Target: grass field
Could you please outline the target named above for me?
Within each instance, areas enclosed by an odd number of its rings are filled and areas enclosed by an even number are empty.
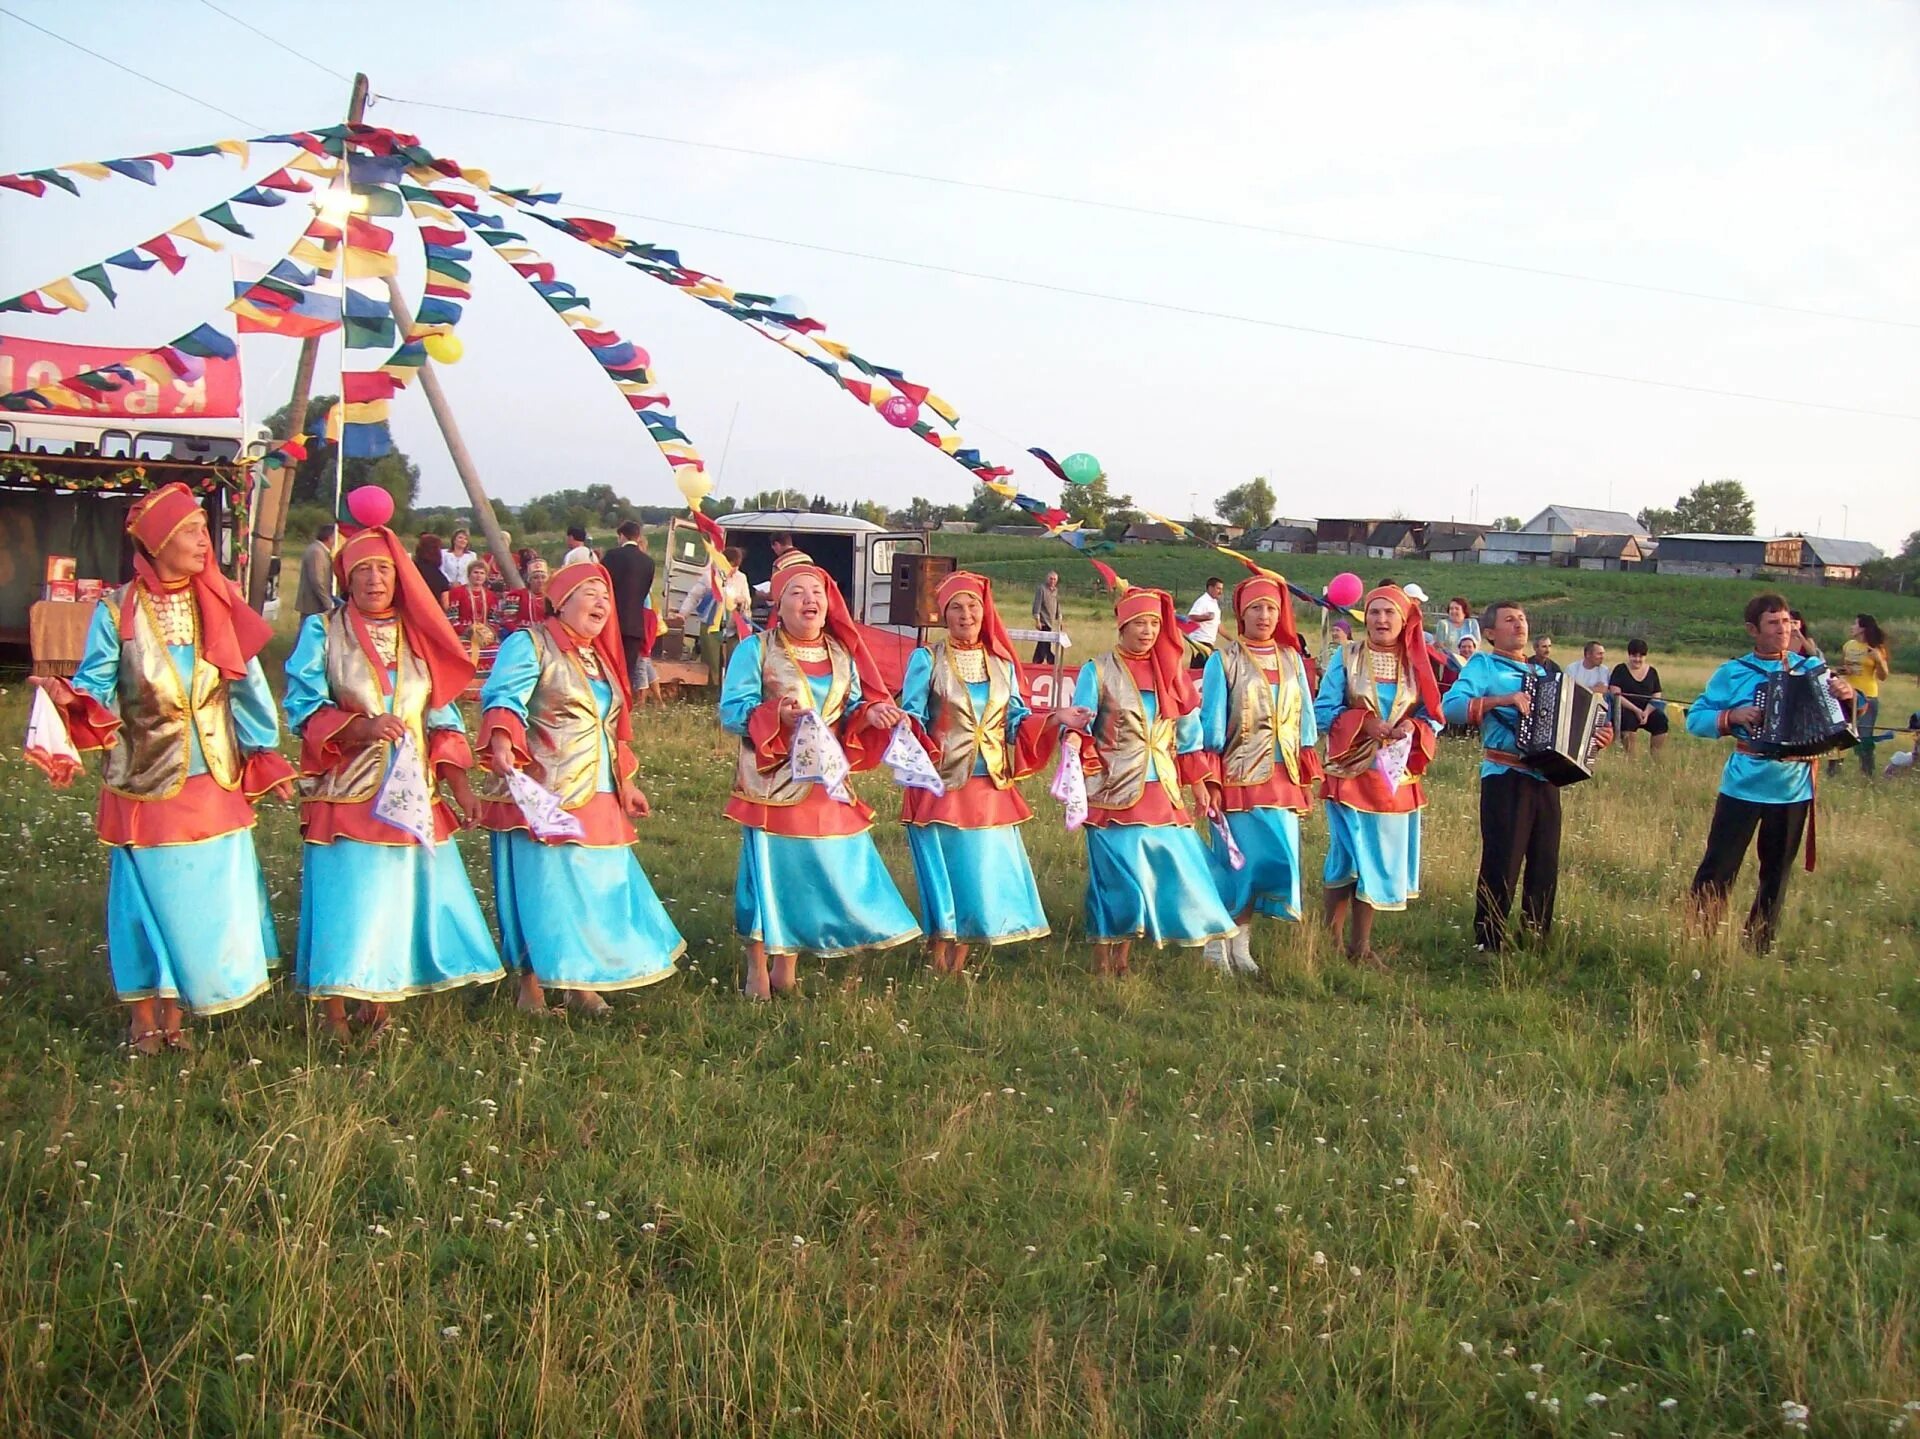
[[[92,781],[58,794],[14,758],[0,775],[0,1433],[74,1435],[1183,1435],[1784,1434],[1877,1434],[1920,1426],[1920,899],[1920,782],[1869,786],[1852,770],[1822,785],[1819,873],[1795,875],[1780,952],[1768,961],[1683,935],[1681,899],[1703,838],[1721,747],[1676,738],[1661,769],[1609,755],[1597,780],[1570,793],[1559,929],[1547,947],[1483,964],[1467,939],[1475,834],[1473,751],[1448,742],[1429,787],[1425,894],[1378,926],[1395,972],[1356,973],[1310,927],[1257,930],[1258,979],[1226,983],[1172,951],[1118,985],[1092,986],[1079,924],[1083,855],[1043,796],[1027,834],[1057,934],[951,983],[932,980],[912,952],[806,968],[802,999],[755,1008],[733,994],[732,831],[718,816],[730,762],[708,708],[647,716],[642,761],[655,806],[639,854],[691,943],[685,976],[623,1001],[609,1023],[530,1020],[494,992],[413,1002],[381,1051],[344,1055],[316,1037],[287,992],[200,1029],[197,1055],[136,1063],[120,1053],[101,940],[105,861],[91,833]],[[288,952],[299,893],[294,816],[269,806],[258,831]],[[1670,691],[1692,693],[1711,661],[1660,654]],[[896,823],[879,832],[896,877],[912,878]],[[23,686],[0,699],[0,725],[21,732]],[[1307,822],[1310,874],[1324,853],[1324,825]],[[1907,680],[1884,703],[1902,716],[1920,697]],[[485,847],[464,841],[486,900]]]

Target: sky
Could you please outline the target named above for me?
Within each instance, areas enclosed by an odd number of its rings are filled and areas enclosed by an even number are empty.
[[[163,5],[6,0],[0,19],[0,172],[336,123],[357,68],[378,97],[368,116],[509,185],[562,190],[560,213],[601,216],[739,288],[800,297],[836,338],[932,387],[958,408],[965,438],[1044,499],[1061,487],[1024,449],[1096,454],[1119,492],[1183,517],[1254,475],[1268,476],[1288,517],[1351,514],[1487,521],[1560,503],[1635,511],[1722,476],[1747,485],[1761,531],[1846,535],[1893,548],[1920,525],[1920,5],[1824,0],[1804,4],[976,3],[964,7],[466,0],[460,7],[179,0]],[[967,501],[972,477],[738,324],[541,226],[533,240],[620,333],[645,347],[723,495],[785,485],[836,499]],[[489,493],[507,500],[604,481],[641,504],[677,502],[666,467],[583,348],[505,266],[478,253],[462,361],[442,374]],[[0,190],[0,293],[14,294],[106,256],[262,177],[293,152],[261,146],[244,172],[230,159],[185,160],[153,190],[122,179],[36,200]],[[225,256],[197,256],[182,275],[130,275],[117,310],[6,319],[7,333],[103,344],[158,344],[218,311],[230,293]],[[423,501],[453,504],[462,492],[420,395],[394,404],[394,436],[423,468]],[[269,336],[245,342],[249,411],[260,417],[286,400],[297,344]],[[244,252],[271,263],[304,219],[274,210]],[[418,296],[418,259],[399,278]]]

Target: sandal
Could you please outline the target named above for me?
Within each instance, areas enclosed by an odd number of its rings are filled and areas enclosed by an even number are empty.
[[[182,1029],[163,1031],[163,1036],[166,1048],[173,1051],[191,1053],[195,1051],[195,1045],[189,1033]]]
[[[159,1029],[150,1029],[136,1032],[130,1027],[124,1042],[136,1057],[154,1057],[160,1055],[166,1047],[166,1039],[165,1032]]]

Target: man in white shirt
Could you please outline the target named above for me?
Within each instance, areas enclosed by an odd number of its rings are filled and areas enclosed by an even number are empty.
[[[1218,577],[1208,577],[1201,597],[1197,597],[1188,611],[1188,619],[1196,622],[1187,633],[1190,661],[1193,667],[1202,666],[1217,646],[1221,609],[1220,599],[1224,591],[1224,580]]]
[[[1607,714],[1612,716],[1612,703],[1608,691],[1612,673],[1605,664],[1606,654],[1604,645],[1597,641],[1589,641],[1584,648],[1581,661],[1568,666],[1565,672],[1577,684],[1599,693],[1607,704]]]
[[[587,541],[587,534],[584,528],[576,526],[568,528],[567,535],[570,544],[561,561],[562,567],[573,564],[593,561],[595,556]]]

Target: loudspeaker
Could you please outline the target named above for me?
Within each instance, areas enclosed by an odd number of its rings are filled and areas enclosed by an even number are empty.
[[[936,602],[938,587],[958,566],[955,556],[896,553],[893,560],[889,601],[888,623],[901,626],[934,627],[942,623]]]

